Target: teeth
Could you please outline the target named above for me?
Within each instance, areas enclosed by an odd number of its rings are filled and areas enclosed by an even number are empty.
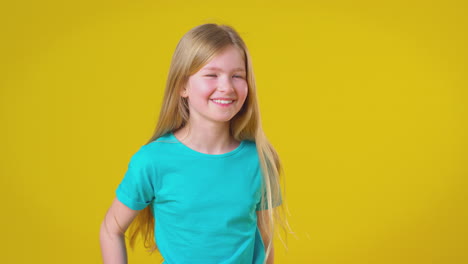
[[[214,102],[224,104],[228,104],[233,102],[233,100],[213,100]]]

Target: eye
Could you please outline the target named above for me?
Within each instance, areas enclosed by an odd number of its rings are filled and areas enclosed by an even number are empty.
[[[217,75],[213,74],[208,74],[210,75],[206,75],[204,76],[211,77],[217,77]]]
[[[245,77],[238,75],[236,75],[232,77],[236,78],[243,78]]]

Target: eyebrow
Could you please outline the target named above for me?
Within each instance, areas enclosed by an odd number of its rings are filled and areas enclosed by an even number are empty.
[[[219,68],[217,67],[207,67],[202,69],[203,70],[219,70],[223,71]],[[243,68],[235,68],[231,70],[234,71],[244,71],[245,73],[245,69]]]

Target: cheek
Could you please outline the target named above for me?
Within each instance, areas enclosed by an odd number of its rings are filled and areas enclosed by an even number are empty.
[[[202,81],[195,81],[190,84],[192,84],[191,95],[192,97],[201,98],[208,98],[213,91],[213,87],[214,87],[210,82]]]
[[[248,88],[247,84],[243,85],[238,91],[238,97],[241,98],[243,99],[241,100],[245,100],[245,99],[247,96],[248,92]]]

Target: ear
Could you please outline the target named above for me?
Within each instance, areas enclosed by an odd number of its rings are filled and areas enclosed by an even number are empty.
[[[188,97],[187,91],[186,88],[183,88],[180,92],[180,96],[185,98]]]
[[[180,96],[186,98],[188,97],[188,93],[187,88],[188,90],[188,83],[184,85],[182,89],[181,89],[179,93],[180,93]]]

